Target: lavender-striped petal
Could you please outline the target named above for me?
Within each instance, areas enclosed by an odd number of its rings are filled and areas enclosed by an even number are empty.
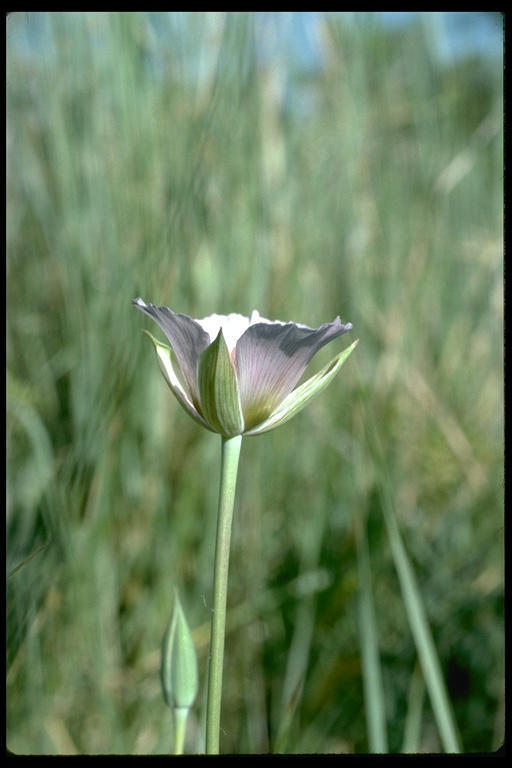
[[[292,323],[257,323],[249,327],[237,342],[235,357],[240,396],[246,429],[250,430],[265,420],[294,388],[314,354],[324,345],[352,328],[350,323],[343,325],[338,317],[332,322],[314,329]]]
[[[158,363],[165,380],[180,404],[190,416],[206,428],[211,429],[209,425],[201,415],[195,408],[187,393],[185,391],[174,370],[172,363],[172,350],[166,345],[160,342],[151,335],[148,331],[144,331],[152,341],[157,357]]]
[[[299,412],[329,384],[358,343],[357,339],[352,345],[337,355],[322,369],[290,393],[267,419],[245,433],[247,435],[257,435],[271,430],[285,423]]]
[[[210,337],[196,321],[185,315],[173,312],[169,307],[146,304],[140,297],[131,302],[149,316],[157,323],[170,341],[184,380],[185,388],[195,408],[200,411],[200,401],[197,383],[197,371],[199,358],[204,349],[210,344]]]

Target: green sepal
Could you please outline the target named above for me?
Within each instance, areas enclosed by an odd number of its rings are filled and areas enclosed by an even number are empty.
[[[172,614],[162,641],[161,666],[161,679],[164,698],[169,707],[173,709],[180,708],[191,708],[197,695],[198,685],[197,657],[193,641],[177,592],[176,593]]]
[[[244,422],[240,403],[240,399],[235,369],[221,329],[216,338],[203,352],[199,360],[198,381],[202,413],[213,429],[226,437],[232,437],[243,432]]]
[[[290,393],[264,422],[244,433],[248,436],[264,433],[285,423],[303,409],[311,399],[317,396],[331,381],[357,345],[358,339],[353,344],[336,356],[316,374],[310,378]]]

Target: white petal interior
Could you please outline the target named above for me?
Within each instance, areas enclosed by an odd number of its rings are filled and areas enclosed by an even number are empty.
[[[215,340],[221,328],[227,345],[230,352],[235,348],[237,340],[245,331],[249,327],[250,321],[249,317],[234,313],[227,315],[222,315],[214,314],[204,318],[195,320],[209,335],[212,343]]]
[[[196,319],[196,321],[209,335],[212,342],[215,340],[221,328],[230,353],[234,350],[238,340],[247,329],[251,325],[258,323],[275,324],[284,325],[284,321],[274,320],[269,320],[261,316],[257,310],[253,310],[250,317],[235,313],[231,313],[228,315],[213,314],[201,319]],[[301,324],[295,323],[300,327],[308,327]]]

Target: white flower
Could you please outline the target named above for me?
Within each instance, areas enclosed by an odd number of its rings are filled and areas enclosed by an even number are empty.
[[[342,324],[340,317],[315,329],[298,323],[266,320],[254,310],[249,318],[239,314],[213,315],[197,320],[172,311],[169,307],[148,304],[139,298],[132,303],[158,323],[170,342],[171,348],[159,342],[151,336],[164,377],[178,400],[190,415],[206,427],[227,437],[240,434],[255,435],[269,430],[287,421],[327,385],[356,346],[357,341],[334,358],[317,374],[294,389],[311,359],[321,347],[352,328],[350,323]],[[181,379],[177,376],[172,365],[171,349],[177,360]]]

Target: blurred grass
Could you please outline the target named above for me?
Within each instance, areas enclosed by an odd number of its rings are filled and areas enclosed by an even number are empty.
[[[329,389],[290,424],[243,445],[233,540],[221,750],[264,753],[282,744],[292,752],[365,752],[369,750],[358,628],[357,521],[365,520],[389,751],[442,749],[430,703],[418,680],[417,659],[386,534],[380,489],[386,485],[419,584],[465,752],[494,750],[503,740],[503,459],[502,60],[471,57],[449,64],[435,58],[431,27],[420,22],[400,31],[385,31],[367,14],[330,16],[321,29],[322,68],[301,70],[283,45],[277,59],[261,59],[261,46],[277,38],[286,20],[254,14],[14,13],[7,21],[7,571],[7,746],[18,754],[166,753],[171,749],[171,723],[158,686],[159,646],[177,584],[198,645],[203,683],[207,658],[219,451],[218,440],[189,420],[166,390],[129,299],[137,295],[194,316],[258,308],[263,315],[317,325],[339,314],[352,322],[360,346]],[[189,733],[189,751],[202,751],[204,701],[198,701]],[[365,423],[384,447],[385,478]],[[335,347],[318,355],[318,367]]]

